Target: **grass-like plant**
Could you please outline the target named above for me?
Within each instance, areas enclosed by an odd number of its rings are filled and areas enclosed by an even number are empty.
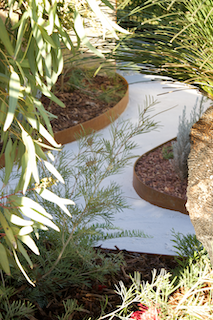
[[[71,59],[69,59],[70,63],[68,67],[68,60],[64,69],[63,75],[61,75],[58,82],[55,86],[53,90],[55,94],[63,92],[70,92],[76,89],[80,90],[84,93],[89,96],[95,96],[97,99],[106,103],[112,103],[116,104],[123,96],[125,94],[126,86],[119,75],[114,71],[114,66],[108,63],[104,65],[99,69],[95,67],[77,67],[73,65]],[[102,84],[98,84],[95,78],[98,74],[104,80]],[[94,88],[94,83],[96,85]]]
[[[169,159],[173,159],[174,155],[173,154],[173,150],[172,146],[163,146],[162,150],[162,154],[163,158],[167,160]]]
[[[213,13],[212,11],[213,1],[185,0],[181,1],[177,0],[148,0],[130,12],[128,16],[132,15],[132,19],[136,25],[136,32],[132,35],[128,36],[122,41],[118,47],[117,55],[118,59],[134,62],[142,72],[166,75],[181,81],[198,86],[211,95],[213,92],[213,79],[212,72],[213,68],[212,47],[212,27]]]

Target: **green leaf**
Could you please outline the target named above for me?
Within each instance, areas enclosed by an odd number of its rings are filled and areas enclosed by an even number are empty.
[[[37,71],[37,67],[36,62],[34,49],[35,45],[35,39],[33,38],[31,38],[29,48],[27,52],[27,56],[30,67],[30,69],[33,75],[35,75],[36,71]]]
[[[34,178],[37,183],[39,183],[39,179],[38,170],[36,162],[36,158],[35,147],[33,141],[31,137],[24,129],[21,125],[20,125],[22,132],[22,136],[23,142],[25,145],[28,156],[28,160],[30,163],[31,167],[31,171]]]
[[[35,228],[45,231],[49,230],[48,229],[48,228],[42,224],[41,224],[37,222],[35,222],[33,226],[35,230]]]
[[[4,184],[7,185],[9,178],[13,168],[13,166],[15,159],[17,151],[17,139],[12,145],[12,141],[9,137],[9,140],[6,147],[5,152],[5,171]]]
[[[57,48],[57,46],[51,36],[49,36],[47,32],[43,27],[39,26],[39,28],[43,37],[45,41],[51,45],[51,47],[55,48],[56,50]]]
[[[9,107],[5,122],[3,130],[6,131],[10,126],[13,120],[17,103],[20,90],[20,80],[18,74],[14,71],[12,71],[11,74],[9,84]]]
[[[17,155],[17,159],[19,159],[19,169],[21,166],[21,162],[23,154],[24,156],[25,151],[25,147],[22,141],[20,140],[18,144],[18,148],[17,148],[18,150]]]
[[[55,161],[55,158],[53,154],[49,151],[48,150],[47,155],[51,161]]]
[[[46,28],[47,31],[49,35],[53,33],[54,28],[55,14],[57,6],[57,2],[55,1],[52,8],[50,9],[49,14],[49,24]]]
[[[14,55],[14,59],[16,59],[18,54],[23,41],[24,29],[25,31],[26,25],[26,21],[29,16],[29,13],[26,11],[25,11],[20,20],[20,25],[18,31],[17,37],[15,50]]]
[[[28,254],[27,253],[27,252],[20,241],[18,239],[17,241],[18,249],[20,252],[24,257],[28,263],[31,269],[33,269],[33,264]]]
[[[39,250],[34,241],[29,235],[23,235],[21,236],[19,235],[17,236],[19,240],[20,240],[28,246],[36,255],[40,255]]]
[[[51,90],[53,84],[51,75],[52,65],[52,57],[51,53],[48,53],[44,62],[45,66],[46,76],[46,81],[48,89]]]
[[[2,128],[5,121],[7,112],[8,106],[4,100],[2,102],[1,100],[0,107],[0,124]],[[2,131],[1,140],[5,142],[6,145],[7,139],[4,140],[4,137],[5,133],[3,132]]]
[[[49,118],[47,115],[47,112],[43,106],[41,102],[35,99],[33,100],[36,107],[41,114],[41,115],[45,122],[45,124],[50,134],[53,136],[53,132],[52,127],[50,123]]]
[[[13,163],[15,161],[17,150],[18,140],[14,140],[16,141],[13,143],[11,154],[11,156]]]
[[[42,83],[40,88],[43,94],[48,97],[53,101],[59,105],[60,106],[64,108],[65,108],[65,104],[52,93],[47,87],[44,83]]]
[[[9,180],[10,175],[12,171],[13,165],[13,160],[11,158],[12,145],[12,141],[10,137],[9,140],[6,146],[5,153],[5,172],[4,183],[6,186]]]
[[[22,68],[26,68],[29,69],[30,67],[29,61],[27,59],[21,60],[23,59],[17,59],[17,64],[19,64]]]
[[[48,229],[47,227],[37,222],[35,222],[33,226],[35,235],[38,240],[39,238],[39,234],[38,229],[45,231],[49,230]]]
[[[27,280],[31,285],[35,287],[35,285],[30,279],[27,275],[22,266],[20,262],[14,249],[13,250],[13,254],[16,262],[19,268]]]
[[[61,25],[61,24],[57,15],[55,15],[55,23],[58,29],[60,35],[66,47],[70,50],[74,51],[74,47],[70,37],[64,30]]]
[[[25,152],[22,157],[22,165],[23,171],[22,178],[21,176],[23,183],[24,181],[23,186],[23,193],[24,195],[26,191],[30,182],[32,171],[31,164],[29,160],[29,156],[28,152]]]
[[[32,226],[25,226],[21,228],[18,234],[20,236],[26,235],[32,232],[33,230]]]
[[[65,183],[63,178],[59,172],[57,170],[50,162],[46,161],[44,161],[44,163],[46,167],[56,178],[57,179],[62,183],[64,184]]]
[[[17,249],[17,244],[12,230],[8,224],[7,221],[1,211],[0,213],[0,222],[5,232],[7,238],[14,248]],[[8,209],[4,208],[4,211],[9,211]]]
[[[3,44],[11,57],[12,56],[14,55],[14,49],[10,40],[7,30],[1,17],[0,18],[0,30],[1,30],[0,34],[0,38]]]
[[[20,228],[19,228],[16,226],[11,226],[11,228],[13,232],[13,233],[16,237],[19,232]]]
[[[0,263],[4,272],[8,275],[12,274],[10,272],[10,268],[8,259],[6,250],[3,244],[1,242],[0,245]]]
[[[113,10],[117,8],[114,8],[112,4],[107,0],[101,0],[103,3],[111,9]]]
[[[28,207],[20,207],[20,209],[25,216],[31,219],[47,226],[59,232],[60,231],[58,227],[49,219],[45,217],[36,211]]]
[[[1,139],[3,140],[3,144],[2,149],[0,155],[2,155],[4,153],[5,149],[9,136],[9,131],[6,132],[2,131]]]
[[[55,141],[54,137],[52,137],[42,124],[37,121],[37,120],[30,117],[27,117],[28,120],[31,125],[34,129],[38,130],[39,133],[52,145],[57,148],[60,148],[61,146],[61,144],[59,144]]]
[[[35,22],[32,18],[31,20],[31,24],[32,28],[33,36],[36,42],[39,49],[39,53],[45,60],[45,57],[46,53],[44,44],[42,35],[40,30],[37,24],[37,22]]]
[[[36,54],[36,62],[38,70],[41,76],[43,76],[43,61],[41,53],[40,53],[38,48],[37,47]]]
[[[29,220],[22,219],[22,218],[14,214],[11,214],[10,221],[12,223],[19,226],[29,226],[33,225],[34,222]]]
[[[47,160],[46,154],[43,152],[42,148],[35,143],[35,151],[39,158],[45,160]]]
[[[55,148],[47,144],[42,143],[37,140],[37,142],[35,139],[35,143],[36,143],[43,148],[51,150],[57,150]]]
[[[52,221],[40,214],[36,211],[30,208],[24,207],[20,207],[20,209],[25,216],[31,219],[47,226],[59,232],[60,231],[59,229]]]
[[[50,191],[46,189],[42,188],[37,188],[36,190],[42,198],[49,201],[57,204],[67,215],[71,217],[71,215],[67,208],[66,208],[65,204],[68,205],[73,205],[75,204],[72,200],[68,199],[61,198],[57,196],[57,195]]]
[[[63,69],[63,64],[64,66],[62,53],[61,46],[59,36],[58,34],[54,33],[52,36],[57,46],[57,50],[53,50],[51,51],[56,52],[56,61],[54,62],[53,63],[53,70],[58,74],[56,75],[60,75],[62,73]],[[52,60],[54,61],[54,59]]]
[[[82,42],[82,44],[84,44],[95,54],[101,58],[104,58],[104,55],[91,44],[87,37],[85,33],[85,31],[81,17],[78,11],[76,10],[75,9],[74,16],[74,26],[77,33]]]
[[[12,200],[15,205],[19,207],[25,207],[33,209],[39,213],[45,216],[50,219],[52,219],[52,215],[51,215],[37,202],[27,197],[10,196],[10,200]]]

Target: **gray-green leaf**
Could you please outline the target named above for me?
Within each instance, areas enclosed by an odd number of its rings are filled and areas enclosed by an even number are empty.
[[[3,130],[6,131],[10,126],[14,118],[15,111],[17,104],[19,94],[20,90],[20,82],[19,75],[14,71],[12,71],[11,74],[9,84],[9,107]]]

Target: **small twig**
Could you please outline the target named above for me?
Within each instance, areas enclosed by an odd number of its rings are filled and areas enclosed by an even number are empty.
[[[131,279],[129,275],[127,275],[125,271],[124,266],[122,266],[120,267],[123,274],[126,279]]]

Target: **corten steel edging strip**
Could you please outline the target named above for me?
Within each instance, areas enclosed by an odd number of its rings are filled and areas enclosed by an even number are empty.
[[[129,252],[127,253],[131,254],[146,255],[152,257],[160,257],[169,259],[180,258],[178,255],[171,255],[155,253],[142,252],[138,251],[132,251],[124,249],[118,249],[120,248],[114,249],[102,248],[102,246],[98,246],[93,248],[96,250],[100,250],[107,253],[110,252],[116,253],[121,252]]]
[[[57,142],[62,144],[66,144],[75,141],[77,136],[81,134],[84,130],[87,135],[93,131],[98,131],[104,128],[109,125],[112,121],[116,120],[123,112],[126,108],[129,100],[129,86],[127,81],[121,76],[119,77],[123,78],[125,84],[127,88],[126,92],[124,96],[114,107],[110,109],[106,112],[92,119],[85,122],[58,132],[54,134],[54,137]]]
[[[93,131],[98,131],[104,128],[114,121],[115,120],[123,113],[127,106],[129,99],[129,85],[125,78],[119,75],[123,80],[126,87],[127,88],[125,94],[121,100],[113,107],[104,113],[95,118],[94,118],[83,123],[66,129],[55,133],[54,136],[55,140],[62,145],[65,144],[75,141],[78,136],[84,131],[87,135]],[[5,158],[4,153],[0,158],[0,167],[4,167],[5,165]]]
[[[148,186],[141,181],[137,175],[135,171],[135,166],[136,168],[137,163],[143,156],[148,154],[152,152],[166,143],[175,140],[175,138],[174,138],[162,144],[147,152],[139,158],[136,161],[134,165],[133,176],[133,186],[138,195],[144,200],[147,201],[152,204],[163,208],[181,212],[181,213],[189,215],[188,214],[188,212],[185,207],[186,201],[178,197],[172,196],[171,195],[160,192]]]

